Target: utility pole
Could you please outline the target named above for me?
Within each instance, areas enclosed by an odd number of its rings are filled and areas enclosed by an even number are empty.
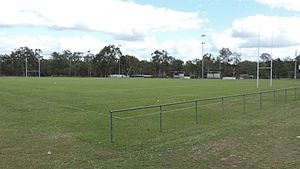
[[[203,34],[201,35],[202,39],[202,44],[201,42],[202,46],[202,76],[201,76],[203,80],[204,76],[204,43],[205,45],[204,37],[207,35]]]

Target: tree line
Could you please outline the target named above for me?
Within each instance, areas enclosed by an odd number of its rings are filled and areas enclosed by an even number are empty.
[[[172,56],[165,50],[157,50],[152,53],[150,61],[144,60],[140,60],[136,57],[131,55],[125,55],[122,53],[120,48],[114,45],[108,45],[98,52],[99,53],[94,54],[89,51],[85,52],[72,52],[68,50],[64,50],[63,52],[53,52],[49,58],[43,58],[41,49],[31,49],[27,47],[21,47],[13,51],[9,54],[0,54],[0,76],[25,76],[26,72],[26,61],[27,63],[28,76],[38,76],[39,63],[40,67],[41,76],[67,76],[90,77],[107,77],[112,74],[137,75],[151,75],[154,77],[172,77],[174,72],[182,72],[194,78],[198,78],[201,77],[202,71],[202,59],[197,59],[189,60],[185,62]],[[220,71],[222,76],[239,77],[241,74],[256,75],[256,68],[257,62],[245,60],[246,61],[241,61],[241,53],[231,52],[229,48],[222,48],[216,56],[209,53],[206,53],[203,58],[204,64],[204,75],[210,71]],[[294,60],[288,57],[284,59],[273,59],[273,74],[274,78],[290,77],[294,77],[294,68],[295,64]],[[262,53],[260,65],[263,67],[270,67],[271,57],[268,53]],[[261,70],[260,78],[269,78],[269,70]],[[298,56],[296,60],[300,60],[300,56]]]

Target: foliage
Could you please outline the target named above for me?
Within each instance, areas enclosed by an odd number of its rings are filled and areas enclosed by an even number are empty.
[[[173,73],[178,71],[183,72],[187,75],[197,78],[202,74],[202,59],[197,59],[189,60],[185,62],[170,56],[168,52],[164,50],[155,50],[151,55],[150,61],[144,60],[139,60],[136,56],[130,55],[123,55],[120,48],[114,45],[108,45],[98,52],[99,53],[94,54],[89,51],[85,52],[72,52],[69,50],[65,50],[62,52],[53,52],[49,59],[43,58],[43,52],[39,49],[31,49],[27,47],[21,47],[13,51],[9,54],[4,54],[0,55],[0,76],[25,76],[25,58],[27,58],[28,64],[28,68],[29,72],[38,70],[38,60],[40,60],[41,66],[41,76],[81,76],[106,77],[112,74],[137,75],[142,74],[152,75],[155,77],[172,77]],[[248,61],[241,61],[241,53],[231,52],[229,48],[221,48],[218,56],[214,56],[210,53],[204,54],[204,75],[210,71],[221,71],[222,76],[233,76],[237,77],[242,74],[256,75],[256,62]],[[273,59],[273,72],[275,78],[289,77],[293,77],[294,69],[293,59],[287,57],[283,59]],[[263,53],[260,57],[260,62],[261,66],[269,66],[271,57],[269,53]],[[261,71],[261,78],[269,78],[269,73],[266,71]],[[300,60],[298,55],[297,60]]]

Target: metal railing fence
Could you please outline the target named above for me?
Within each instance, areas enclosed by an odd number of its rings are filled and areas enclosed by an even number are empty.
[[[269,94],[271,95],[271,101],[274,105],[277,101],[277,95],[279,91],[283,92],[283,97],[284,103],[288,103],[288,92],[291,91],[293,92],[292,96],[295,96],[293,100],[297,100],[297,91],[300,87],[292,87],[290,88],[278,89],[263,91],[248,93],[231,95],[225,96],[215,97],[200,99],[177,102],[174,102],[156,105],[151,105],[147,106],[137,107],[123,109],[113,110],[109,111],[109,137],[111,144],[114,140],[113,125],[113,118],[114,120],[113,114],[116,113],[133,111],[151,109],[159,108],[159,129],[161,133],[163,130],[163,118],[164,108],[167,107],[177,105],[190,104],[194,104],[194,106],[185,109],[189,109],[194,108],[195,118],[195,123],[199,125],[199,112],[201,109],[201,104],[202,102],[213,101],[219,102],[221,106],[220,108],[221,116],[224,117],[225,106],[225,102],[227,99],[234,98],[241,98],[237,100],[242,102],[242,108],[243,112],[246,112],[247,104],[247,97],[251,96],[254,97],[258,95],[259,104],[257,108],[262,109],[263,107],[263,99],[264,95]]]

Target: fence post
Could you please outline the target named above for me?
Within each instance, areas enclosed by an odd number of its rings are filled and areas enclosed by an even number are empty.
[[[246,97],[245,99],[246,95],[244,93],[243,95],[243,109],[245,114],[246,110]]]
[[[224,117],[224,97],[222,95],[221,100],[221,107],[222,117]]]
[[[198,117],[198,100],[196,100],[195,103],[195,110],[196,120],[196,124],[200,123],[199,122]]]
[[[260,104],[260,109],[262,109],[262,92],[258,93],[260,94],[260,100],[259,98]]]
[[[276,90],[274,88],[273,93],[273,102],[275,106],[276,98]]]
[[[109,129],[110,133],[110,142],[113,143],[113,118],[112,111],[110,111],[110,124],[109,122],[110,126],[110,131]]]
[[[284,90],[285,96],[285,103],[287,103],[287,89]]]
[[[162,126],[163,124],[162,119],[163,121],[162,117],[163,109],[161,104],[160,107],[160,132],[164,131],[163,130]]]
[[[295,98],[296,101],[297,99],[297,88],[295,88],[295,94],[294,92]]]

